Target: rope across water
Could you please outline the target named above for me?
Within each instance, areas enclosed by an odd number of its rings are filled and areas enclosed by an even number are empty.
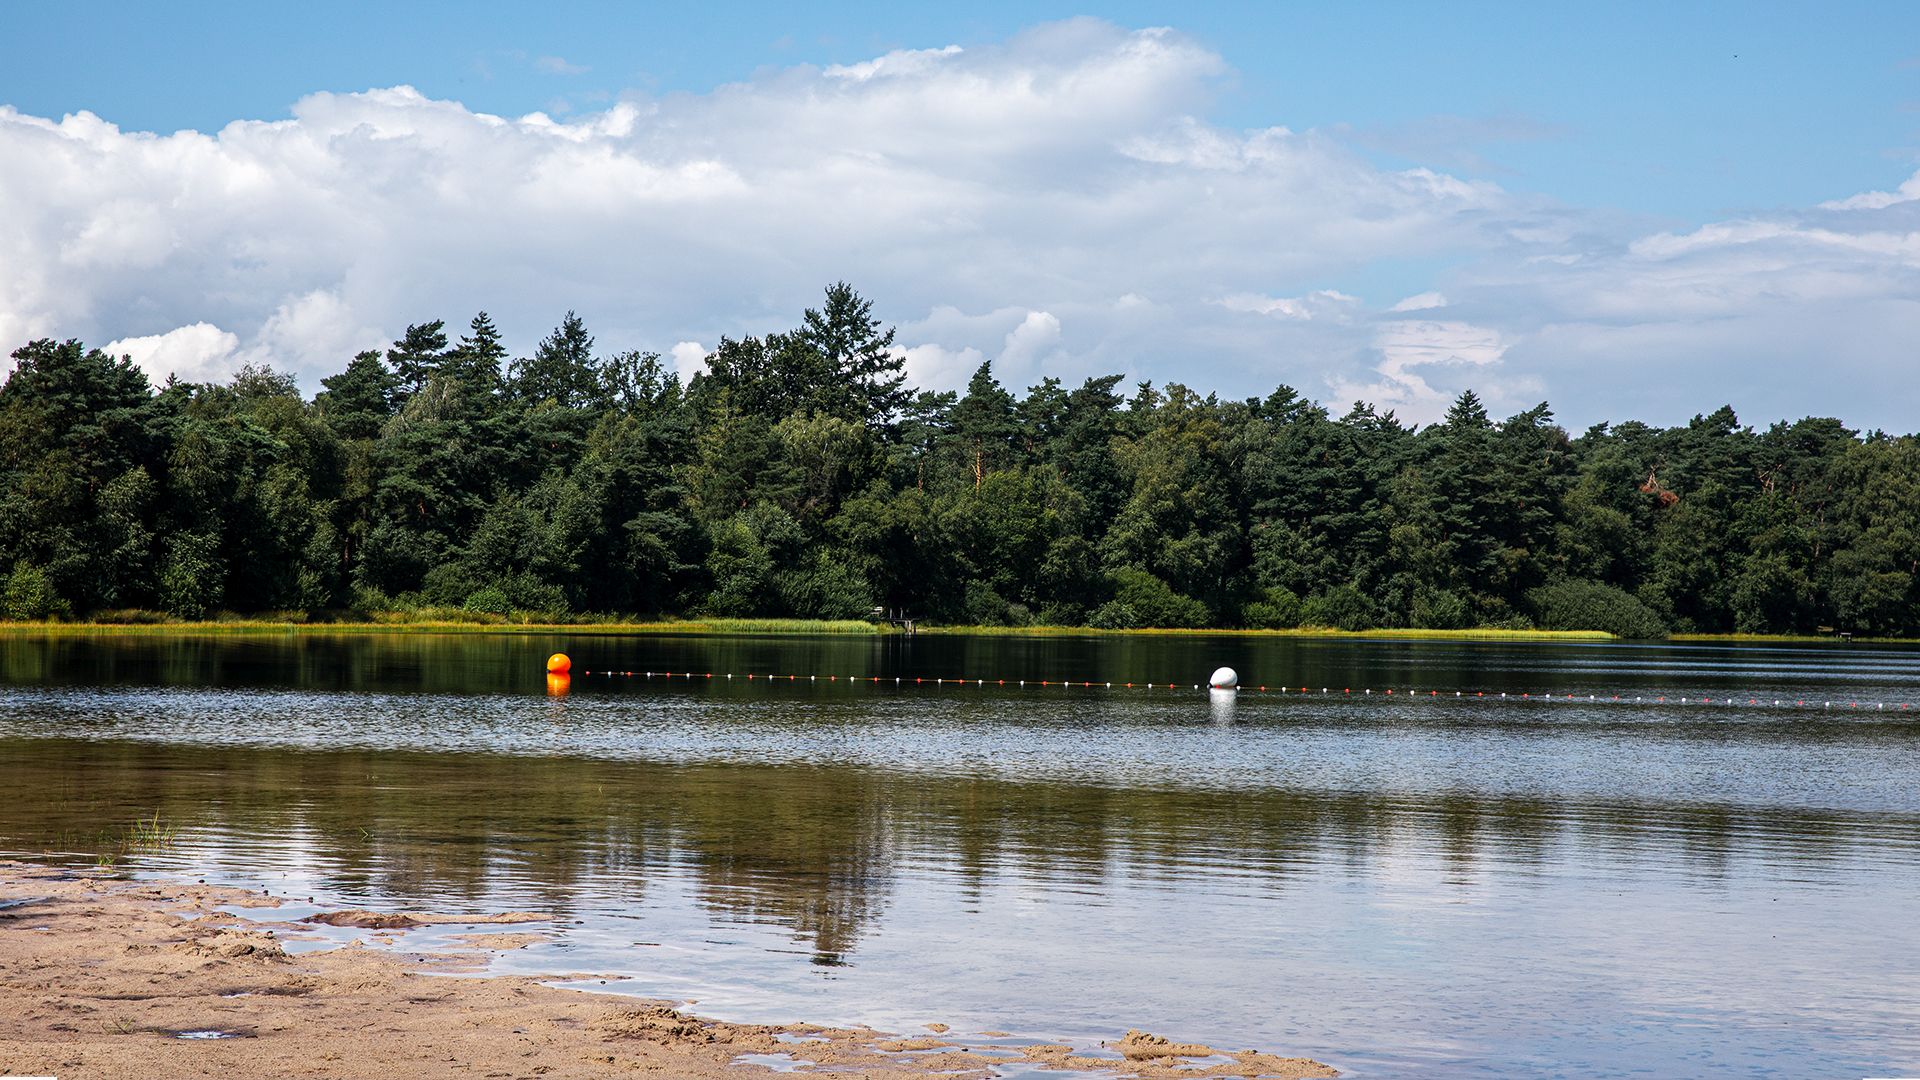
[[[921,688],[967,687],[984,688],[1170,691],[1267,694],[1281,696],[1433,701],[1495,701],[1540,703],[1573,702],[1600,704],[1641,704],[1846,709],[1880,711],[1912,711],[1912,703],[1830,698],[1697,694],[1662,695],[1473,690],[1343,688],[1244,684],[1235,689],[1214,690],[1202,683],[1056,679],[959,678],[939,676],[875,676],[774,673],[725,673],[684,671],[582,670],[575,673],[583,677],[626,678],[778,684],[818,683]]]

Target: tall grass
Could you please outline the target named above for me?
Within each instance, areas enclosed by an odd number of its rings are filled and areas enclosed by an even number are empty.
[[[297,621],[292,619],[231,617],[208,621],[187,622],[167,618],[69,622],[0,622],[0,635],[39,636],[138,635],[346,634],[397,633],[464,634],[512,633],[741,635],[879,635],[901,633],[895,626],[865,621],[776,618],[701,618],[637,620],[611,616],[557,617],[533,612],[502,616],[440,607],[414,611],[384,612],[351,621]],[[1347,631],[1330,628],[1248,629],[1164,628],[1108,629],[1061,626],[920,625],[919,631],[928,634],[994,636],[1171,636],[1224,635],[1250,637],[1347,638],[1406,640],[1544,642],[1603,642],[1620,640],[1606,632],[1517,629],[1378,629]],[[1676,640],[1735,640],[1735,636],[1676,636]]]
[[[27,636],[211,636],[274,633],[313,635],[395,633],[471,634],[510,633],[770,635],[877,635],[897,632],[893,627],[857,620],[777,619],[735,619],[731,618],[624,621],[616,617],[561,619],[545,616],[516,619],[511,616],[494,616],[448,609],[417,612],[381,613],[362,620],[336,622],[276,620],[260,618],[205,621],[158,621],[0,622],[0,635]]]
[[[1703,643],[1807,643],[1842,644],[1848,641],[1867,643],[1906,644],[1920,644],[1920,638],[1902,637],[1881,637],[1856,635],[1845,639],[1836,634],[1766,634],[1744,633],[1676,633],[1669,636],[1670,640],[1678,642]]]
[[[1605,642],[1619,640],[1614,635],[1600,631],[1565,631],[1522,629],[1374,629],[1355,631],[1316,627],[1269,629],[1142,628],[1128,629],[1104,629],[1058,626],[922,626],[921,632],[933,634],[1012,636],[1209,636],[1390,639],[1395,640],[1454,640],[1562,642]]]
[[[76,851],[91,850],[100,869],[114,869],[121,859],[137,852],[161,851],[172,847],[178,841],[179,829],[171,823],[164,821],[157,810],[149,817],[137,817],[124,829],[102,828],[94,832],[64,832],[57,841],[64,848]]]

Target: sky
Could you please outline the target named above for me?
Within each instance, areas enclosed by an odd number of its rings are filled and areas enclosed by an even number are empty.
[[[214,379],[249,361],[296,372],[309,394],[351,357],[433,317],[458,327],[485,308],[523,353],[573,308],[606,350],[655,349],[690,374],[719,338],[789,328],[829,281],[852,281],[891,325],[920,385],[955,388],[983,361],[1011,386],[1115,372],[1243,398],[1287,384],[1341,412],[1356,399],[1429,423],[1469,386],[1505,415],[1547,400],[1570,428],[1626,417],[1671,424],[1730,402],[1749,423],[1834,414],[1860,429],[1916,430],[1920,386],[1909,357],[1920,317],[1920,7],[1909,5],[1170,4],[488,5],[99,4],[10,6],[8,63],[0,66],[0,343],[72,336],[130,354],[156,377]]]

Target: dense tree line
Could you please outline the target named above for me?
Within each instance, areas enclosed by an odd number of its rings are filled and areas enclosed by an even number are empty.
[[[983,363],[963,393],[915,391],[869,301],[839,284],[793,330],[720,342],[702,373],[683,383],[653,352],[604,353],[572,312],[527,358],[511,358],[484,312],[455,338],[439,320],[412,326],[386,350],[361,352],[306,401],[290,376],[249,366],[224,386],[171,380],[156,390],[133,363],[71,341],[38,340],[19,349],[0,397],[0,570],[6,616],[28,618],[150,609],[195,619],[223,611],[358,612],[440,606],[472,611],[862,617],[881,606],[950,622],[1125,626],[1550,627],[1657,636],[1668,631],[1920,633],[1920,442],[1813,418],[1753,430],[1725,407],[1673,429],[1627,421],[1568,436],[1544,404],[1502,420],[1464,393],[1440,423],[1417,429],[1363,404],[1337,416],[1284,386],[1264,398],[1224,401],[1177,384],[1123,388],[1118,375],[1009,391]]]

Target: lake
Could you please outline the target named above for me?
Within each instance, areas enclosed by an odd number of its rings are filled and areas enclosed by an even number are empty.
[[[1137,1026],[1184,1040],[1313,1056],[1358,1077],[1893,1075],[1920,1071],[1920,651],[1870,646],[1553,645],[1231,637],[632,637],[575,635],[0,636],[0,849],[262,887],[313,905],[552,910],[565,918],[559,940],[501,957],[497,970],[616,974],[607,989],[697,1002],[696,1011],[736,1020],[864,1023],[896,1031],[931,1022],[1087,1043]],[[562,648],[581,670],[561,697],[549,693],[541,663]],[[1225,663],[1247,686],[1235,696],[1191,688]],[[172,840],[127,847],[131,822],[158,816]],[[696,672],[695,679],[600,674],[606,670]]]

